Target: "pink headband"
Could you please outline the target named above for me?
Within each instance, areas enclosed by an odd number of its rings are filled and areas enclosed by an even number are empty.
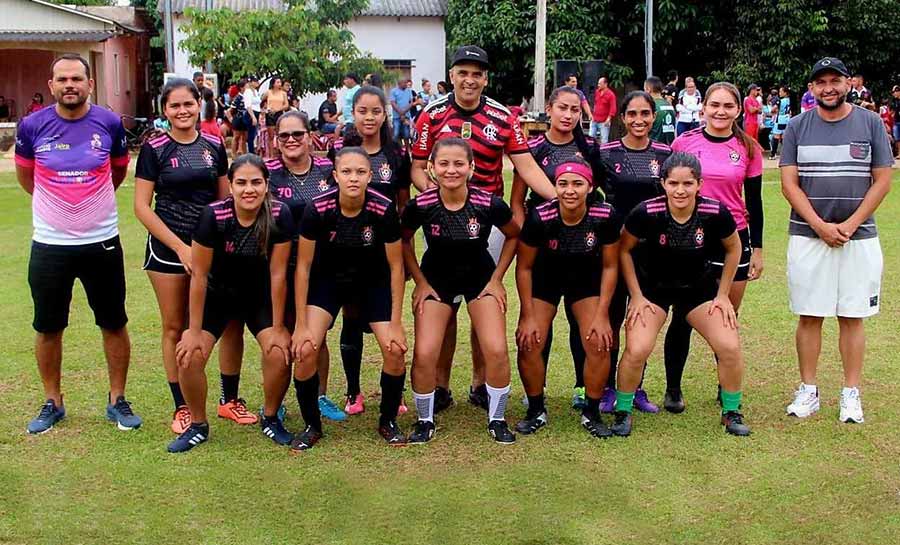
[[[557,166],[554,173],[555,174],[554,179],[557,180],[565,173],[573,173],[584,177],[589,183],[593,185],[592,172],[590,168],[582,163],[572,162],[566,162]]]

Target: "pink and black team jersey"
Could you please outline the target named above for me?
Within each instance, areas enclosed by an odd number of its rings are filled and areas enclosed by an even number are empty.
[[[621,214],[626,215],[636,206],[646,200],[661,195],[663,191],[660,181],[660,174],[662,165],[672,152],[671,148],[665,144],[653,141],[644,149],[638,150],[629,149],[620,139],[599,146],[597,160],[601,167],[595,180],[606,196],[606,201],[611,203]]]
[[[289,207],[298,227],[306,204],[316,197],[334,187],[332,162],[325,158],[317,157],[312,157],[310,169],[304,174],[294,174],[287,169],[281,159],[273,159],[265,161],[270,174],[269,181],[270,191],[275,198],[284,203]]]
[[[58,115],[54,107],[47,107],[23,119],[17,126],[15,160],[17,165],[34,168],[33,217],[34,241],[54,245],[76,245],[97,243],[118,235],[115,190],[112,183],[112,166],[126,166],[129,158],[125,144],[125,133],[119,116],[94,104],[83,118],[73,121],[65,120]]]
[[[548,140],[544,134],[528,139],[528,147],[535,160],[544,172],[551,184],[555,182],[555,170],[557,166],[575,157],[581,158],[592,165],[595,183],[597,179],[596,166],[594,160],[596,147],[593,139],[585,136],[581,146],[574,137],[570,142],[562,144],[556,144]],[[532,208],[546,201],[543,197],[530,189],[527,201],[528,208]]]
[[[642,289],[658,290],[690,288],[716,282],[720,269],[713,268],[709,260],[722,254],[722,241],[735,232],[735,223],[729,210],[719,201],[699,196],[694,213],[684,225],[674,220],[668,210],[666,196],[661,196],[643,202],[632,210],[625,221],[624,229],[640,240],[640,252],[632,252]]]
[[[379,193],[389,198],[396,206],[398,193],[403,190],[409,190],[411,183],[411,165],[408,155],[393,145],[389,148],[383,148],[377,152],[369,155],[372,171],[372,178],[370,182],[370,187]],[[333,147],[329,152],[329,158],[333,163],[336,153],[346,145],[342,137],[334,142]]]
[[[590,203],[582,221],[575,225],[566,225],[562,220],[558,200],[554,199],[532,209],[526,218],[520,237],[521,242],[539,250],[534,267],[551,267],[564,276],[559,278],[560,283],[566,283],[565,275],[569,273],[576,276],[583,270],[592,270],[599,276],[602,266],[602,246],[615,243],[619,238],[621,227],[621,219],[609,203]]]
[[[511,221],[512,215],[510,208],[499,196],[474,188],[469,189],[466,203],[458,210],[449,210],[443,205],[438,188],[432,188],[411,199],[403,211],[402,224],[402,234],[405,239],[411,239],[417,229],[421,227],[428,246],[422,259],[421,268],[431,283],[436,275],[445,278],[464,278],[476,271],[487,269],[493,272],[495,265],[488,251],[488,240],[492,227],[502,227]]]
[[[474,151],[475,171],[470,185],[497,195],[503,196],[504,185],[502,173],[504,152],[510,155],[529,152],[528,146],[518,120],[506,107],[484,96],[476,109],[469,111],[457,106],[452,92],[445,97],[429,103],[418,118],[416,125],[419,136],[412,149],[412,158],[418,160],[427,160],[430,156],[434,143],[445,137],[459,137],[468,141]]]
[[[744,183],[746,179],[761,176],[763,168],[761,148],[756,144],[752,159],[749,157],[745,146],[737,137],[717,138],[706,134],[702,127],[685,132],[673,141],[672,151],[687,152],[697,156],[701,163],[703,183],[701,190],[702,195],[722,202],[732,214],[738,229],[745,229],[748,225],[748,214],[744,199]]]
[[[346,217],[341,213],[338,198],[340,190],[336,187],[315,198],[305,207],[299,233],[302,237],[317,242],[311,272],[311,278],[320,276],[346,286],[356,284],[355,288],[365,285],[375,284],[382,285],[391,278],[384,245],[400,240],[399,220],[396,208],[389,198],[370,188],[366,190],[364,205],[360,213],[353,217]]]
[[[166,133],[144,143],[137,160],[135,177],[154,183],[155,211],[164,224],[184,242],[188,244],[205,207],[218,198],[218,179],[227,174],[228,162],[226,150],[220,138],[204,133],[199,134],[194,142],[187,144],[178,143]]]

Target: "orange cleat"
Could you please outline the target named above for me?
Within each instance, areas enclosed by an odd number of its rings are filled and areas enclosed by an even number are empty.
[[[171,425],[171,429],[175,434],[180,435],[184,433],[190,426],[192,422],[192,419],[190,411],[186,405],[181,405],[173,414],[173,419]]]
[[[240,425],[252,425],[258,423],[258,417],[254,414],[248,411],[244,399],[234,399],[223,404],[219,402],[217,413],[218,417],[232,420]]]

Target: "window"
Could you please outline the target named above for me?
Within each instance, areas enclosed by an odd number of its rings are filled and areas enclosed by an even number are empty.
[[[396,74],[399,80],[405,78],[410,79],[412,76],[412,68],[415,66],[412,60],[385,59],[383,62],[385,70],[392,73]]]
[[[114,94],[118,97],[120,94],[120,79],[119,60],[119,56],[116,52],[113,56],[114,66]]]

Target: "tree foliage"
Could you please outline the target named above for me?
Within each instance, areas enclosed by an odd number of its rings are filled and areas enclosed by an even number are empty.
[[[200,67],[211,60],[218,71],[239,77],[253,75],[263,78],[277,75],[290,79],[296,92],[322,92],[337,85],[343,74],[349,71],[365,73],[383,70],[382,62],[362,52],[354,45],[354,36],[347,28],[347,23],[367,6],[369,0],[314,0],[307,2],[290,2],[283,11],[262,10],[237,13],[227,9],[218,9],[209,11],[187,10],[190,21],[184,28],[187,36],[179,46],[187,52],[191,63]]]

